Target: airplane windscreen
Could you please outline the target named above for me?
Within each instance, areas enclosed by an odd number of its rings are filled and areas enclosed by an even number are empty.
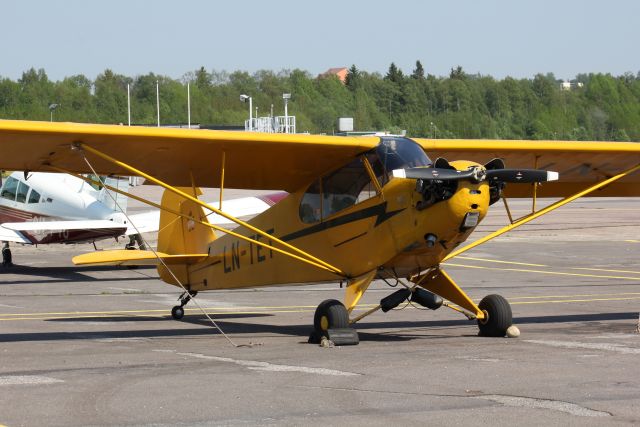
[[[432,163],[420,145],[410,139],[401,137],[382,137],[380,143],[376,149],[378,156],[387,172],[397,169],[411,168],[414,167],[428,166]]]

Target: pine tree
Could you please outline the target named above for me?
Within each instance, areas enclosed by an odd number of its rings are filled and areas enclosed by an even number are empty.
[[[424,69],[420,61],[418,59],[416,62],[416,66],[412,73],[411,77],[418,80],[423,80],[424,78]]]
[[[351,91],[355,91],[356,90],[358,86],[358,82],[360,77],[360,73],[358,69],[356,67],[354,63],[350,68],[349,67],[348,73],[345,79],[345,84]]]
[[[395,83],[400,83],[404,80],[404,76],[401,70],[392,62],[387,73],[387,74],[384,79],[387,80],[391,81]]]

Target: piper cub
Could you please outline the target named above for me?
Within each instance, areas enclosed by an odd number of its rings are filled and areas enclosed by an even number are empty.
[[[16,121],[0,121],[0,169],[141,177],[166,188],[162,199],[157,250],[92,252],[73,258],[75,264],[157,264],[161,279],[184,290],[180,303],[171,310],[175,319],[183,318],[185,305],[200,291],[313,282],[346,281],[344,300],[328,299],[317,306],[310,342],[327,337],[340,344],[359,343],[353,324],[380,308],[385,313],[407,300],[434,310],[445,305],[477,321],[482,336],[502,337],[512,325],[512,311],[505,297],[489,294],[476,305],[440,266],[445,261],[582,196],[640,196],[640,144],[599,142],[452,140],[411,139],[403,137],[344,137],[248,133],[181,129],[134,128],[103,125]],[[220,188],[221,201],[223,188],[274,189],[288,191],[288,196],[246,223],[199,199],[199,186]],[[532,197],[532,213],[511,223],[469,245],[459,248],[485,217],[490,206],[502,199],[508,211],[507,197]],[[354,310],[373,279],[394,280],[402,286],[381,300],[379,306],[353,317]],[[226,230],[210,221],[205,209],[239,224],[234,230]],[[538,197],[564,197],[544,209],[534,209]]]

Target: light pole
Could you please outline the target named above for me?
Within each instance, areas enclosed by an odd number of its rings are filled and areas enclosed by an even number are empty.
[[[285,124],[285,133],[289,134],[289,129],[288,108],[288,102],[291,97],[291,93],[283,93],[282,97],[284,101]]]
[[[56,108],[60,106],[61,105],[57,103],[53,103],[51,104],[50,104],[48,108],[49,108],[50,112],[50,120],[52,123],[53,119],[53,113]]]
[[[241,94],[240,97],[240,101],[246,103],[248,100],[249,104],[249,131],[253,131],[252,118],[253,111],[252,102],[252,97],[245,94]]]
[[[157,79],[156,84],[156,94],[157,114],[157,127],[160,127],[160,116],[159,93],[159,82]]]

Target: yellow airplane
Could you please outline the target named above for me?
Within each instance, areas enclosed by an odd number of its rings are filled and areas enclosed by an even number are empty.
[[[171,311],[176,320],[184,315],[184,306],[198,291],[312,282],[347,281],[343,302],[332,299],[321,302],[315,311],[312,341],[327,337],[345,344],[359,342],[353,324],[380,308],[385,312],[408,300],[435,310],[443,304],[477,321],[482,336],[504,336],[513,321],[509,303],[500,295],[489,295],[476,305],[440,266],[446,260],[584,196],[640,196],[640,143],[413,139],[401,137],[345,137],[269,134],[179,129],[139,128],[103,125],[17,121],[0,121],[0,169],[102,175],[138,175],[164,187],[157,251],[110,251],[85,254],[74,258],[76,264],[128,264],[157,263],[161,280],[184,289],[180,304]],[[198,187],[219,187],[221,201],[224,188],[286,190],[289,196],[246,223],[198,200]],[[485,216],[491,204],[503,199],[511,220],[508,225],[464,247],[459,248]],[[355,317],[352,312],[373,279],[396,280],[401,288],[380,301],[379,306]],[[532,197],[532,214],[513,220],[507,202],[508,197]],[[208,222],[202,209],[209,209],[239,224],[230,232]],[[538,197],[563,197],[544,209],[535,209]]]

